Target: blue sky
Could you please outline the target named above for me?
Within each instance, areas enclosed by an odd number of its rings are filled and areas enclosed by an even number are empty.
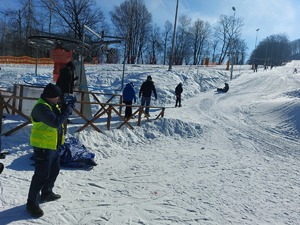
[[[245,39],[250,52],[254,49],[256,37],[257,34],[257,43],[267,37],[274,34],[287,34],[287,35],[291,41],[300,38],[300,0],[179,0],[179,15],[183,14],[189,16],[194,21],[199,18],[200,19],[208,22],[212,25],[214,25],[222,14],[227,15],[233,15],[232,7],[236,7],[236,17],[243,18],[245,26],[243,27],[242,34],[242,38]],[[176,0],[144,0],[148,10],[152,13],[154,23],[155,23],[162,27],[166,20],[174,22],[176,4]],[[95,0],[97,5],[106,13],[108,19],[109,12],[115,8],[113,7],[119,5],[125,0]],[[0,10],[15,6],[16,2],[20,0],[0,0]],[[260,31],[256,32],[257,28]]]
[[[242,38],[245,39],[250,53],[255,47],[256,34],[257,36],[257,43],[267,37],[274,34],[287,34],[287,35],[291,41],[300,38],[300,0],[179,0],[179,15],[184,14],[188,16],[194,21],[199,18],[200,19],[208,22],[212,25],[216,24],[221,14],[228,15],[233,15],[232,7],[234,6],[236,10],[236,17],[243,18],[245,26],[243,27],[242,34]],[[175,14],[176,4],[176,0],[144,0],[145,3],[148,9],[153,15],[153,21],[159,25],[163,25],[166,20],[170,20],[173,24]],[[124,0],[96,0],[97,4],[101,7],[103,11],[111,11],[115,5],[119,5]],[[260,31],[256,32],[257,28]]]

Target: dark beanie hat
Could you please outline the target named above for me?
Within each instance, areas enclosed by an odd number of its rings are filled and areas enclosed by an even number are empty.
[[[41,97],[48,98],[52,98],[59,97],[61,95],[61,91],[59,87],[57,85],[50,83],[44,88],[44,90],[41,96]]]
[[[149,75],[147,78],[147,80],[152,80],[152,77]]]
[[[77,68],[75,66],[72,62],[72,61],[69,62],[65,65],[68,67],[73,71]]]

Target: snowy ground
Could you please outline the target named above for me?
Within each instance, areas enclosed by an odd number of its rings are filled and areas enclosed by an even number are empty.
[[[62,168],[54,190],[63,197],[55,202],[40,204],[46,214],[41,218],[33,220],[25,210],[28,191],[33,171],[30,158],[32,150],[29,145],[30,125],[8,137],[2,136],[2,150],[10,153],[2,162],[6,167],[0,177],[1,187],[0,224],[88,224],[111,225],[191,225],[199,224],[220,225],[234,224],[261,225],[300,224],[300,141],[300,74],[292,74],[295,67],[300,67],[300,61],[293,61],[285,66],[266,71],[252,72],[249,66],[234,67],[234,80],[229,81],[230,89],[226,94],[215,94],[215,87],[223,87],[229,76],[229,72],[222,67],[174,66],[172,71],[167,71],[167,66],[126,65],[125,82],[134,81],[136,92],[149,74],[153,77],[158,93],[158,101],[152,101],[153,105],[171,107],[167,108],[163,119],[146,123],[132,130],[125,127],[99,133],[91,129],[71,134],[77,138],[96,155],[97,166],[90,170]],[[1,65],[0,76],[0,87],[5,88],[9,87],[14,83],[38,83],[45,84],[51,81],[52,67],[45,66],[37,68],[39,76],[34,75],[35,66],[19,66]],[[99,66],[85,66],[90,90],[120,93],[122,78],[122,65],[103,65]],[[183,82],[183,108],[175,108],[174,88],[179,82]],[[3,119],[4,130],[18,122],[19,117],[8,115]]]

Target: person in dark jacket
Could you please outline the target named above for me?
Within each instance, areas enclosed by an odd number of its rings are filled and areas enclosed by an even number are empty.
[[[1,148],[2,144],[1,141],[1,137],[0,139],[0,159],[6,158],[5,157],[5,153],[1,153]],[[4,168],[4,164],[2,163],[0,163],[0,174],[1,174]]]
[[[175,89],[176,101],[175,107],[181,107],[181,93],[183,92],[182,83],[179,83],[176,87]]]
[[[60,70],[60,74],[57,80],[56,84],[60,89],[62,93],[62,97],[66,94],[73,94],[74,85],[75,81],[79,78],[75,75],[75,65],[70,61]]]
[[[226,93],[229,89],[229,87],[228,83],[225,83],[225,87],[223,88],[217,88],[217,91],[220,92]]]
[[[40,201],[43,202],[53,201],[59,199],[61,196],[53,192],[54,185],[60,170],[60,161],[58,151],[59,147],[64,144],[64,128],[63,124],[72,113],[74,106],[73,104],[65,105],[60,109],[57,104],[61,93],[59,87],[53,84],[49,83],[44,89],[42,94],[34,106],[31,113],[32,128],[30,138],[30,144],[33,148],[34,152],[35,166],[35,170],[30,185],[26,207],[27,211],[34,217],[41,217],[44,213],[39,205]]]
[[[60,70],[60,74],[57,80],[56,85],[60,88],[61,92],[61,94],[59,104],[62,105],[64,104],[64,96],[66,95],[73,94],[74,85],[76,80],[78,80],[78,78],[75,74],[75,70],[76,68],[74,64],[70,61]],[[65,124],[65,126],[71,121],[68,119]]]
[[[2,163],[0,163],[0,175],[4,169],[4,164]]]
[[[123,103],[127,104],[126,105],[125,112],[125,118],[128,119],[132,116],[132,109],[131,105],[132,105],[134,99],[134,103],[136,103],[136,94],[134,88],[134,84],[131,82],[128,82],[123,90]]]
[[[144,106],[144,105],[149,106],[151,101],[151,95],[153,91],[153,93],[156,101],[157,99],[157,95],[155,86],[151,76],[148,76],[146,81],[142,84],[139,92],[139,96],[141,99],[141,105]],[[145,112],[147,116],[151,116],[149,114],[149,109],[150,108],[146,107]]]

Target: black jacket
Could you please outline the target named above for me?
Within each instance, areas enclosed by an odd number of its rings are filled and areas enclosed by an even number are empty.
[[[157,95],[155,85],[154,87],[154,82],[150,80],[146,80],[142,85],[139,92],[139,97],[151,97],[152,90],[155,97],[155,99],[157,99]]]
[[[63,95],[64,93],[68,93],[72,94],[73,93],[74,83],[77,78],[78,80],[77,76],[75,79],[75,75],[73,70],[69,67],[65,66],[60,71],[60,75],[56,83],[56,84],[61,90]]]
[[[175,89],[175,95],[180,95],[183,91],[182,85],[180,84],[178,84]]]

